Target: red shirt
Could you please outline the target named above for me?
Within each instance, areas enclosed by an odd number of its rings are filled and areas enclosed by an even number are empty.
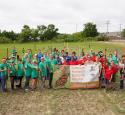
[[[83,57],[83,62],[86,62],[87,61],[87,57]]]
[[[82,60],[78,60],[77,62],[78,64],[82,64],[84,62]]]
[[[69,65],[78,65],[78,62],[76,61],[71,61],[70,60]]]
[[[91,59],[92,61],[96,62],[96,56],[92,56]]]
[[[109,69],[108,65],[104,65],[105,72],[107,69]]]
[[[105,74],[105,79],[110,80],[111,78],[112,73],[113,74],[112,70],[106,69]]]
[[[70,65],[65,61],[64,60],[63,65]]]
[[[116,74],[117,72],[117,66],[116,65],[112,65],[111,69],[112,69],[113,74]]]
[[[108,60],[103,57],[102,56],[99,60],[99,61],[101,64],[103,68],[105,64],[105,61]]]

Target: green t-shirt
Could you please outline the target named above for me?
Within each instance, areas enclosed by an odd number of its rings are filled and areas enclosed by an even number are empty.
[[[56,63],[57,65],[57,60],[53,59],[54,60],[49,60],[47,61],[47,65],[50,71],[50,74],[52,72],[53,74],[55,67]]]
[[[44,60],[44,62],[40,62],[39,65],[39,69],[41,70],[40,75],[41,76],[47,76],[47,64]]]
[[[25,65],[25,75],[26,77],[30,77],[31,75],[32,69],[31,68],[31,64],[28,62],[26,62]]]
[[[27,63],[26,62],[26,58],[23,57],[22,60],[23,64]]]
[[[24,76],[24,72],[23,67],[24,67],[22,63],[18,63],[18,67],[17,76],[20,77]]]
[[[31,65],[32,71],[31,76],[33,79],[38,77],[38,65],[32,65],[34,64]]]
[[[12,66],[12,65],[9,66],[10,72],[10,78],[12,76],[16,76],[17,75],[17,71],[15,65]]]
[[[49,57],[48,56],[44,56],[45,61],[48,61],[49,59]]]
[[[112,57],[112,59],[117,66],[118,64],[118,60],[119,62],[118,56],[117,58],[114,54]]]
[[[0,70],[4,70],[6,71],[1,71],[0,73],[0,77],[6,77],[7,75],[7,66],[8,68],[7,64],[5,64],[1,63],[0,66]]]
[[[30,59],[32,59],[32,54],[30,52],[28,55],[29,60]]]

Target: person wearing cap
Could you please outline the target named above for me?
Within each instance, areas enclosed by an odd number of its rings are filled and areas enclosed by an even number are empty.
[[[6,83],[7,71],[6,59],[4,58],[3,57],[2,62],[0,65],[0,88],[2,91],[3,92],[7,91],[6,90],[6,86],[5,88]]]
[[[90,55],[87,55],[87,62],[86,60],[85,64],[94,63],[93,60],[92,60]]]
[[[42,83],[41,84],[41,88],[45,88],[45,82],[47,79],[47,63],[45,61],[44,57],[41,57],[41,62],[39,64],[39,73]]]
[[[28,90],[30,89],[29,82],[30,82],[32,69],[31,68],[31,62],[30,58],[28,58],[27,57],[26,62],[24,65],[25,78],[26,77],[24,88],[26,92]]]
[[[32,73],[31,71],[32,84],[32,90],[36,89],[37,85],[38,77],[39,74],[38,73],[39,69],[38,71],[38,65],[37,60],[33,60],[31,65]]]
[[[12,50],[12,55],[16,57],[17,53],[17,51],[14,45],[14,48]]]

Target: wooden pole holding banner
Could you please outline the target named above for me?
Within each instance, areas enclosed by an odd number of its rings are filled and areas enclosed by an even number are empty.
[[[8,49],[7,47],[7,55],[6,56],[8,60],[8,52],[9,54]]]
[[[106,64],[106,59],[107,55],[106,57],[107,50],[106,47],[104,51],[105,61],[105,66]]]

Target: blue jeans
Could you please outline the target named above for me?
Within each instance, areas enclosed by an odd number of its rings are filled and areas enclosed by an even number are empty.
[[[26,79],[24,89],[29,89],[29,84],[31,77],[32,76],[26,76]]]
[[[0,90],[1,88],[2,92],[5,92],[6,88],[5,90],[6,78],[7,77],[0,77]]]

